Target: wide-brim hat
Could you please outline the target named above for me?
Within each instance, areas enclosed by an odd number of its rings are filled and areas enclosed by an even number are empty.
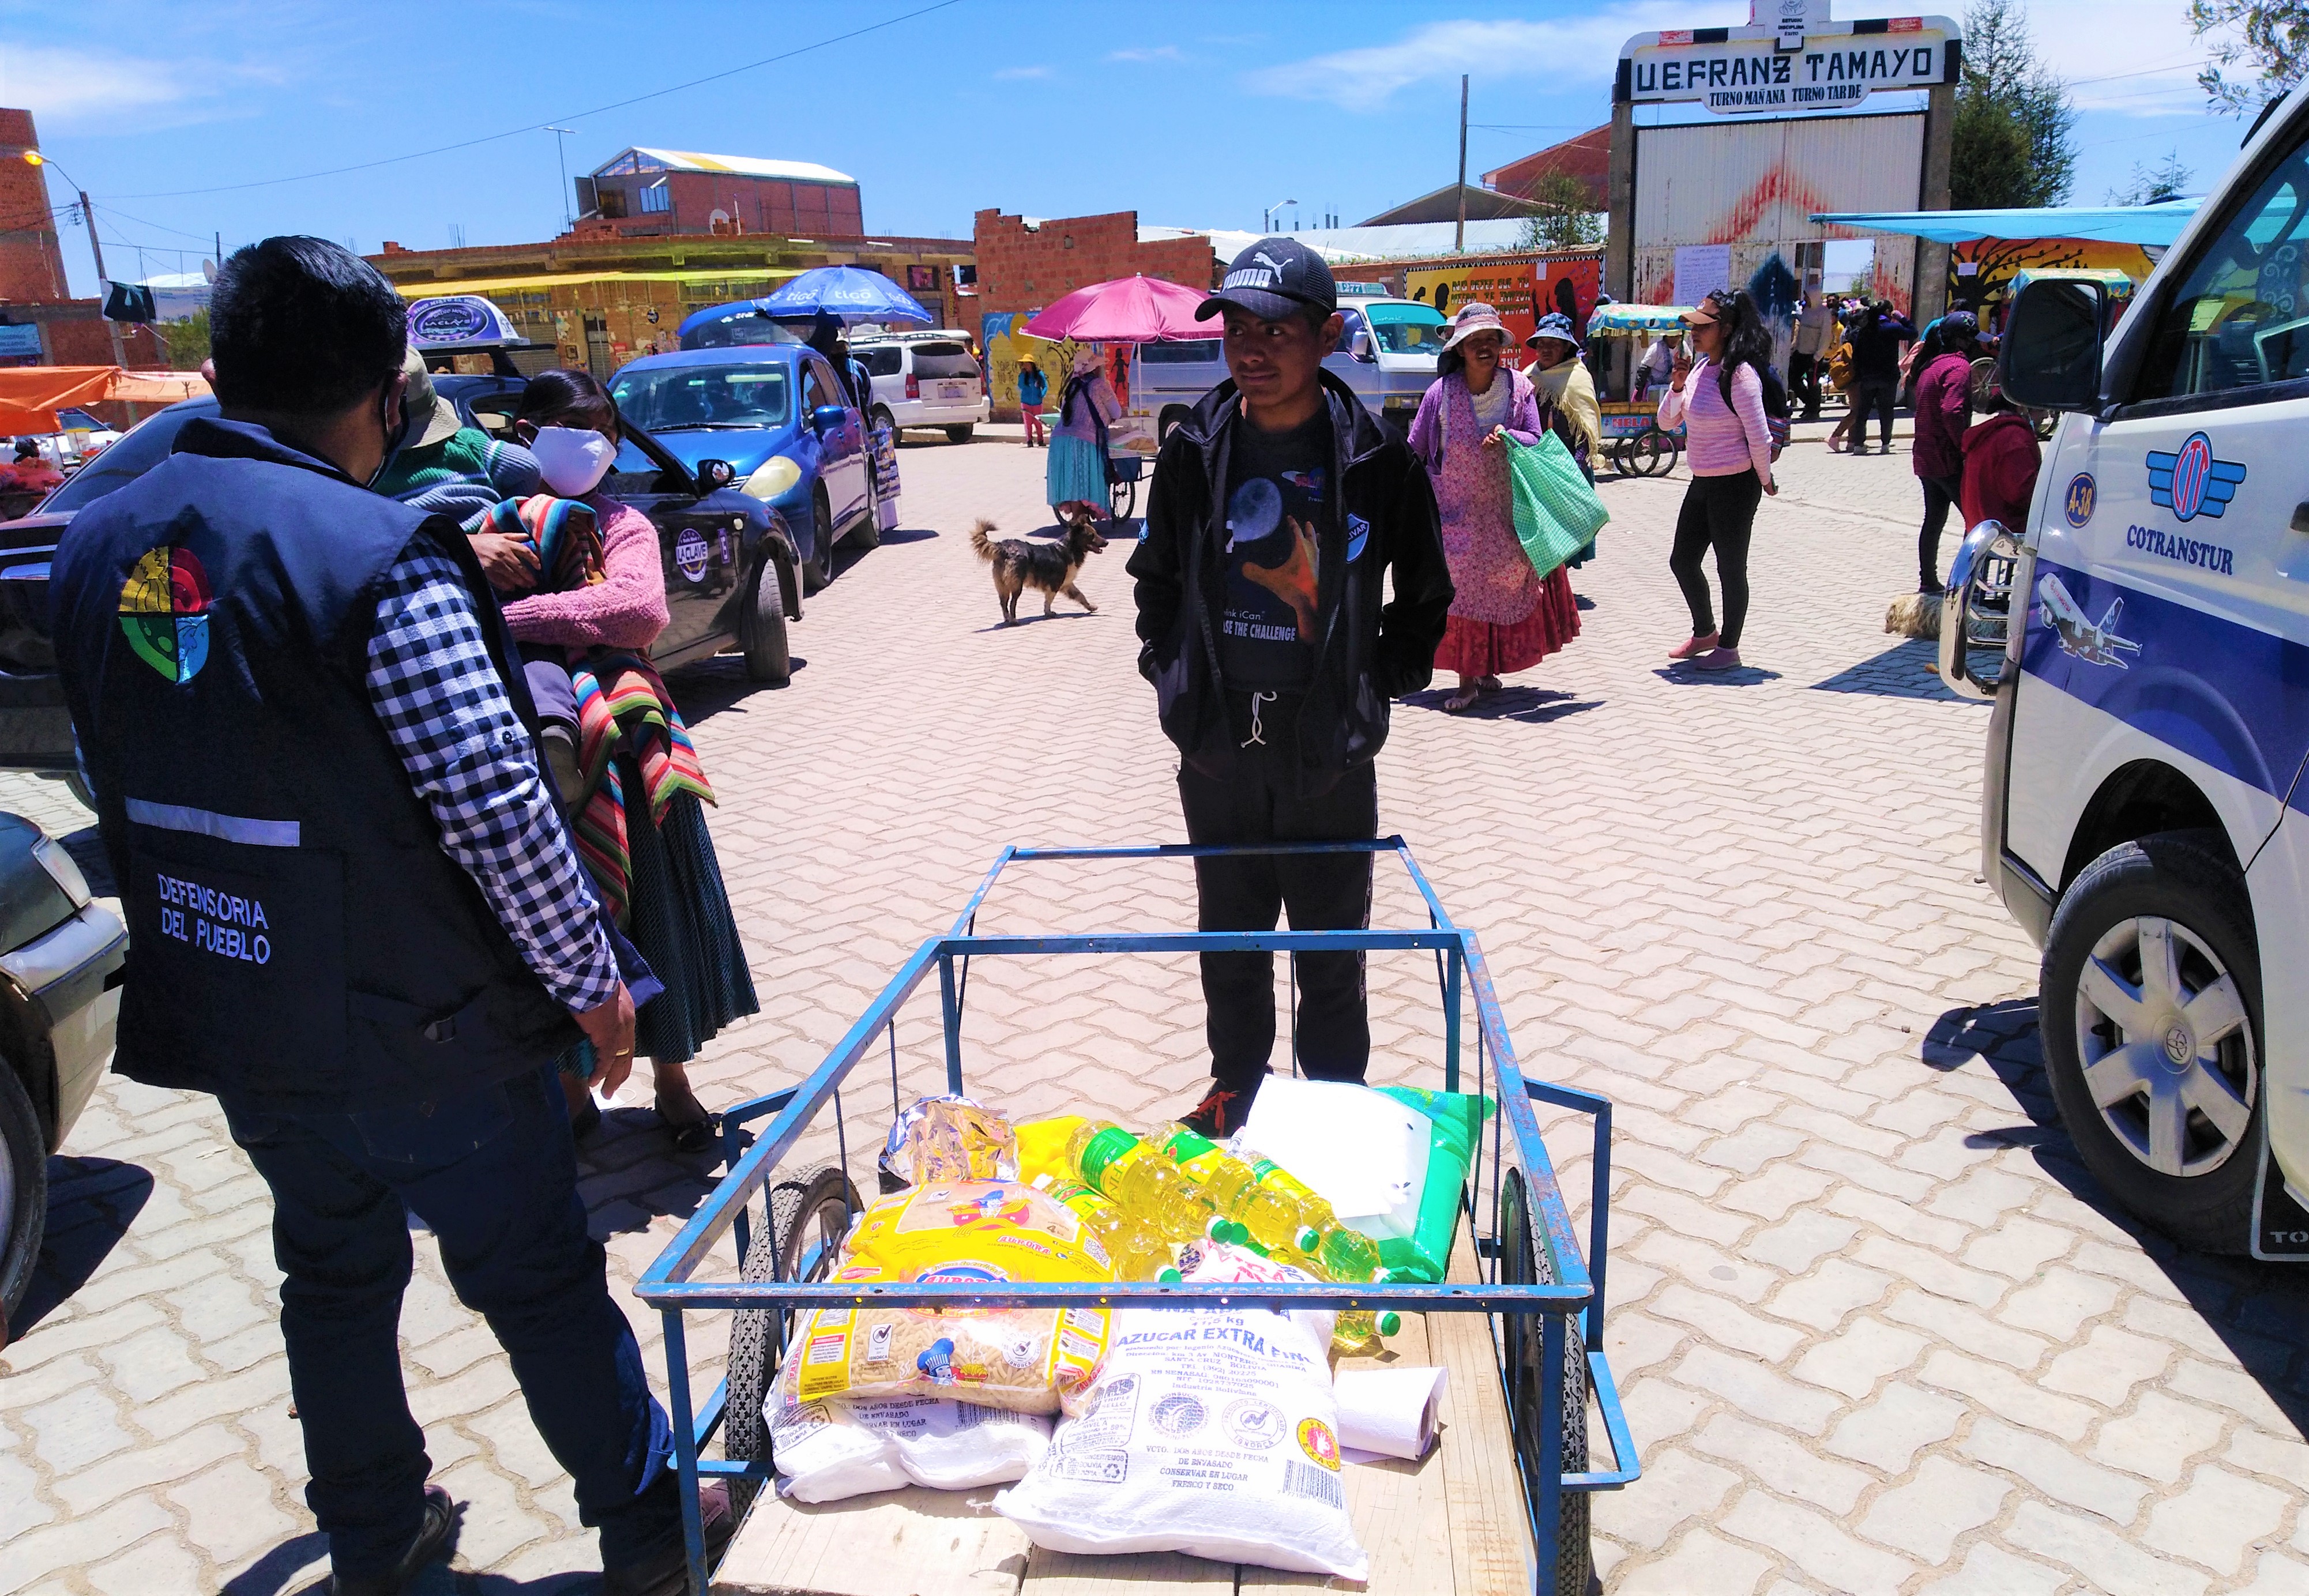
[[[1561,312],[1552,312],[1539,320],[1533,333],[1524,341],[1526,348],[1535,349],[1543,341],[1553,341],[1567,343],[1576,353],[1581,347],[1570,317]]]
[[[1494,306],[1479,301],[1471,301],[1462,305],[1452,319],[1450,333],[1442,347],[1447,351],[1473,337],[1486,332],[1500,333],[1503,348],[1510,336]]]
[[[420,350],[412,346],[405,352],[404,368],[408,380],[403,397],[404,409],[411,418],[411,428],[403,447],[421,447],[441,443],[461,430],[464,423],[452,403],[438,395]]]

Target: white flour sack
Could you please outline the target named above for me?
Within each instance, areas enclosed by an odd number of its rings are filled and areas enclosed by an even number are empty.
[[[1043,1455],[1050,1444],[1051,1419],[989,1408],[971,1402],[928,1398],[827,1399],[787,1407],[774,1393],[765,1409],[780,1494],[803,1503],[821,1503],[917,1484],[941,1489],[960,1489],[1017,1480]]]
[[[1077,1414],[1060,1420],[1048,1452],[1020,1483],[997,1496],[993,1505],[1046,1549],[1088,1555],[1172,1549],[1216,1560],[1364,1579],[1368,1566],[1346,1512],[1334,1400],[1326,1355],[1328,1315],[1293,1317],[1264,1310],[1116,1310],[1107,1362],[1089,1390],[1068,1404]]]

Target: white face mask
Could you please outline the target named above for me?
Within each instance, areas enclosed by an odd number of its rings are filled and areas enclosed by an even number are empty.
[[[616,445],[600,432],[558,427],[540,427],[529,448],[538,460],[545,485],[557,496],[574,499],[590,492],[608,472],[617,453]]]

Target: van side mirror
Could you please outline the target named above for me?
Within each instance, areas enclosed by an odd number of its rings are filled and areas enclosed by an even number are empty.
[[[1376,357],[1371,336],[1368,330],[1358,330],[1353,336],[1350,341],[1349,351],[1353,358],[1363,362],[1374,361]]]
[[[817,407],[811,412],[810,421],[813,429],[821,436],[839,429],[844,422],[846,413],[844,408],[839,405],[827,404]]]
[[[2013,599],[2024,551],[2023,540],[1999,522],[1989,519],[1970,529],[1959,547],[1945,591],[1938,649],[1939,673],[1944,684],[1959,696],[1978,700],[1992,698],[2002,682],[2017,669],[2019,632],[2013,625]],[[2025,621],[2027,600],[2023,592],[2021,617]],[[1993,655],[1993,662],[1984,665],[1984,653]]]
[[[2049,280],[2028,283],[2016,301],[2009,320],[1999,358],[1999,375],[2004,394],[2019,405],[2037,410],[2092,412],[2099,409],[2106,311],[2105,290],[2099,283],[2071,280]]]

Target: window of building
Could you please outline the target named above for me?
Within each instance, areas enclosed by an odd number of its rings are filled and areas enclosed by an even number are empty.
[[[628,215],[626,192],[621,188],[603,186],[597,188],[596,206],[599,216],[607,219],[623,219]]]
[[[665,179],[641,189],[639,193],[640,211],[644,213],[662,213],[670,211],[670,188]]]

